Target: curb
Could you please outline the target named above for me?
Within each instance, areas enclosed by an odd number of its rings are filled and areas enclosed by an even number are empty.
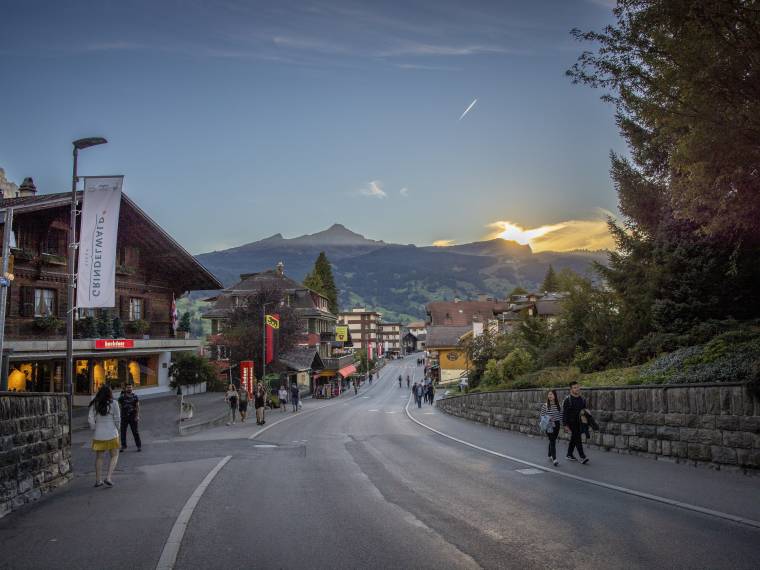
[[[225,411],[217,417],[207,420],[195,423],[185,424],[179,423],[179,435],[181,436],[193,434],[203,430],[207,428],[225,424],[229,417],[229,411]]]

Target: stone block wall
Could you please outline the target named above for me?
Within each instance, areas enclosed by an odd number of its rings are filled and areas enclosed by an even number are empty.
[[[661,385],[613,388],[587,388],[582,390],[589,409],[601,429],[594,433],[589,443],[610,451],[641,454],[678,461],[710,464],[717,467],[732,467],[756,472],[760,467],[760,399],[752,395],[744,384]],[[541,436],[538,426],[538,412],[547,392],[544,388],[471,394],[446,398],[438,401],[437,406],[444,412],[497,427]],[[561,402],[567,393],[565,389],[557,391]],[[563,431],[560,437],[566,439],[567,435]]]
[[[36,500],[43,494],[71,479],[71,455],[67,395],[53,394],[0,392],[0,518],[28,502]]]

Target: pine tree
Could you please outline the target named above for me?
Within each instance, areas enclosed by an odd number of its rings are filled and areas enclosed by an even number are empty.
[[[339,313],[338,296],[338,291],[335,285],[331,265],[324,252],[320,252],[313,269],[305,278],[303,284],[313,290],[325,296],[328,300],[328,309],[334,314]]]
[[[557,292],[558,288],[558,284],[556,274],[551,264],[547,271],[543,282],[540,289],[544,292]]]

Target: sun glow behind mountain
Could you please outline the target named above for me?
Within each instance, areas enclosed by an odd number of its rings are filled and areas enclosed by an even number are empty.
[[[487,225],[496,232],[489,235],[489,239],[500,238],[530,246],[533,252],[547,251],[596,250],[606,249],[611,250],[616,247],[607,227],[607,217],[615,217],[610,212],[600,211],[604,218],[592,220],[569,220],[550,225],[546,225],[534,228],[525,228],[515,223],[508,221],[498,221]]]

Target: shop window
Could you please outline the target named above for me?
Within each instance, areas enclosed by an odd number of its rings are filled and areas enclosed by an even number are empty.
[[[55,303],[56,291],[52,289],[34,289],[34,317],[43,317],[50,316],[55,314],[54,307]]]
[[[89,363],[87,360],[76,360],[74,369],[75,381],[75,394],[85,395],[90,394]]]
[[[144,303],[143,299],[139,298],[129,298],[129,320],[132,321],[140,320],[144,318]]]

